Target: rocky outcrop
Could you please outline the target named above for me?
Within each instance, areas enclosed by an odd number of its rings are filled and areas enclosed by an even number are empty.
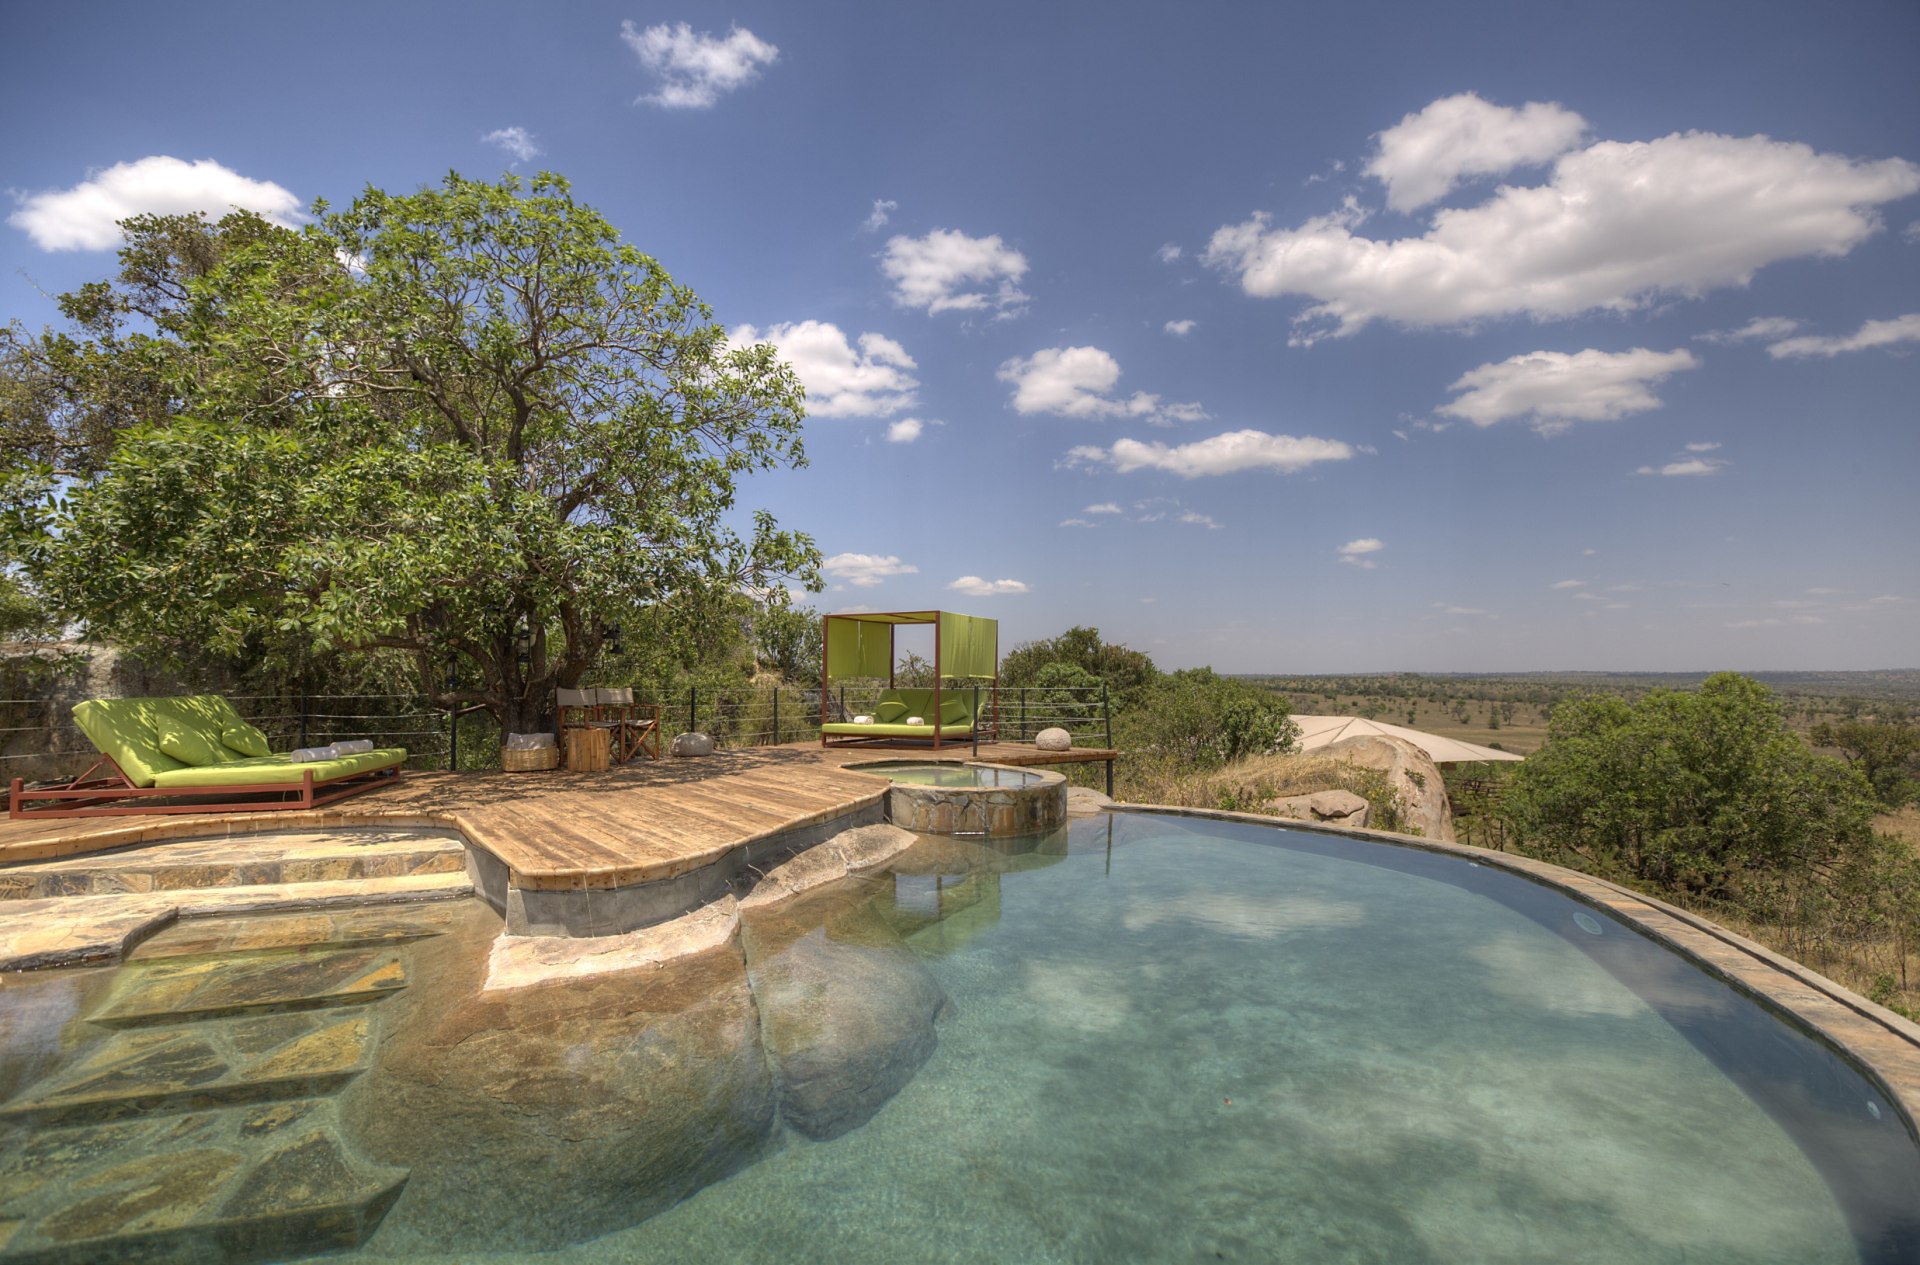
[[[1434,762],[1419,748],[1402,739],[1388,736],[1364,736],[1346,739],[1318,750],[1317,754],[1333,757],[1349,764],[1383,771],[1400,804],[1403,821],[1402,830],[1436,840],[1453,843],[1452,813],[1443,778]]]
[[[1281,798],[1269,802],[1266,807],[1281,817],[1363,828],[1368,824],[1370,807],[1365,798],[1350,791],[1332,790]]]
[[[801,1135],[820,1141],[837,1137],[865,1123],[911,1079],[936,1046],[935,1023],[950,1006],[944,991],[893,929],[873,911],[864,892],[854,903],[837,893],[826,893],[749,913],[742,923],[750,981],[759,1006],[766,1056],[776,1076],[781,1120]]]

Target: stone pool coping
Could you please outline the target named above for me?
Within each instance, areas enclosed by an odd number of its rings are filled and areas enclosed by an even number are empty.
[[[1909,1136],[1920,1146],[1920,1026],[1802,965],[1691,912],[1617,884],[1544,861],[1406,834],[1276,818],[1259,814],[1148,804],[1114,803],[1110,811],[1220,820],[1366,840],[1452,856],[1511,872],[1617,916],[1835,1050],[1858,1068],[1894,1105]]]
[[[887,819],[894,824],[916,832],[945,836],[974,836],[1002,838],[1057,829],[1068,821],[1065,775],[1047,769],[1015,766],[961,756],[949,758],[897,758],[841,765],[842,770],[884,780],[889,784],[885,799]],[[891,781],[885,768],[902,766],[949,765],[960,768],[984,768],[1018,775],[1026,781],[1008,786],[951,786]]]

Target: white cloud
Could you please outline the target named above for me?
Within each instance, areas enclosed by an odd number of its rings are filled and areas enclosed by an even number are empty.
[[[862,231],[873,232],[889,223],[891,212],[898,209],[898,202],[893,200],[877,199],[873,203],[872,210],[869,216],[861,225]]]
[[[302,220],[299,198],[279,184],[244,177],[209,158],[188,162],[160,154],[107,167],[72,188],[17,195],[19,206],[8,222],[28,233],[36,245],[47,251],[116,249],[123,241],[117,222],[139,214],[173,215],[201,212],[216,220],[238,208],[254,211],[273,223],[290,227]]]
[[[485,143],[495,144],[519,162],[529,161],[543,152],[527,129],[517,126],[493,130],[480,138]]]
[[[1635,474],[1670,477],[1705,476],[1716,474],[1729,463],[1720,459],[1695,457],[1672,461],[1660,466],[1642,466],[1636,470]]]
[[[1825,619],[1817,616],[1803,615],[1785,619],[1770,617],[1749,619],[1727,623],[1725,627],[1740,629],[1778,627],[1790,624],[1799,625],[1818,625],[1826,623]]]
[[[796,372],[807,391],[807,412],[814,416],[887,416],[914,405],[918,382],[911,372],[917,364],[900,343],[876,333],[863,333],[857,338],[858,350],[838,327],[828,322],[811,320],[770,326],[763,330],[751,325],[737,326],[729,335],[736,347],[759,342],[771,343]]]
[[[1027,358],[1016,357],[1003,363],[996,374],[1000,380],[1014,385],[1013,406],[1021,414],[1043,413],[1074,418],[1136,417],[1157,423],[1203,420],[1208,416],[1197,403],[1163,403],[1158,395],[1138,391],[1123,400],[1110,394],[1122,371],[1112,355],[1096,347],[1044,348]]]
[[[1386,184],[1389,209],[1409,212],[1445,196],[1465,176],[1500,174],[1517,167],[1544,163],[1577,145],[1587,129],[1584,118],[1555,104],[1531,102],[1517,110],[1491,104],[1471,92],[1436,100],[1417,113],[1411,113],[1378,136],[1378,150],[1364,171]]]
[[[976,239],[958,231],[935,229],[922,238],[895,236],[889,240],[882,262],[882,272],[895,284],[894,301],[900,307],[924,308],[930,316],[945,311],[982,311],[994,308],[1001,316],[1017,314],[1029,299],[1017,285],[1029,267],[1023,254],[1004,244],[998,234]]]
[[[1058,526],[1063,527],[1096,528],[1098,523],[1077,517],[1070,517],[1059,522]]]
[[[1691,442],[1684,445],[1684,451],[1691,453],[1703,453],[1719,450],[1723,445],[1719,442]]]
[[[1582,588],[1587,586],[1588,582],[1583,580],[1570,579],[1554,582],[1550,587],[1555,590],[1566,590]]]
[[[1183,251],[1181,246],[1175,243],[1169,242],[1162,245],[1155,254],[1160,262],[1169,264],[1177,261],[1182,257]]]
[[[1769,355],[1776,358],[1821,356],[1831,357],[1844,353],[1920,342],[1920,313],[1911,313],[1888,320],[1868,320],[1855,334],[1838,337],[1802,336],[1771,344],[1768,349]]]
[[[1920,192],[1920,166],[1905,160],[1859,161],[1794,143],[1689,131],[1646,142],[1600,142],[1560,157],[1545,185],[1501,187],[1477,207],[1438,210],[1424,236],[1376,240],[1355,234],[1366,214],[1353,204],[1290,229],[1275,228],[1265,213],[1214,232],[1204,261],[1236,276],[1246,293],[1260,297],[1302,295],[1314,301],[1296,320],[1295,343],[1352,333],[1377,318],[1415,326],[1455,326],[1512,314],[1559,319],[1595,309],[1630,312],[1663,295],[1695,296],[1722,286],[1747,284],[1759,268],[1789,258],[1842,256],[1880,228],[1874,206]]]
[[[1697,358],[1684,349],[1663,353],[1638,348],[1620,354],[1588,349],[1572,354],[1544,351],[1518,355],[1502,362],[1485,364],[1460,377],[1447,389],[1464,394],[1436,410],[1484,428],[1511,417],[1530,417],[1533,428],[1544,435],[1563,432],[1576,422],[1613,420],[1661,406],[1650,389],[1675,372],[1697,367]]]
[[[1440,610],[1444,615],[1467,617],[1481,617],[1491,619],[1498,618],[1488,610],[1481,608],[1473,608],[1442,603],[1434,603],[1435,608]]]
[[[1081,513],[1097,515],[1116,515],[1123,512],[1121,507],[1117,503],[1105,502],[1086,506]]]
[[[1377,560],[1371,556],[1385,548],[1384,543],[1377,538],[1362,538],[1348,542],[1340,547],[1337,553],[1340,562],[1364,569],[1374,569],[1377,565]]]
[[[1177,517],[1177,521],[1184,524],[1202,526],[1211,530],[1220,530],[1223,525],[1209,515],[1196,511],[1188,510],[1180,513]]]
[[[1197,321],[1190,319],[1181,319],[1166,321],[1163,327],[1165,333],[1184,338],[1196,327]]]
[[[901,444],[912,443],[922,436],[925,424],[919,418],[904,418],[890,424],[886,433],[887,442]]]
[[[918,574],[917,566],[903,563],[899,557],[850,553],[840,553],[825,560],[820,567],[823,573],[853,586],[864,588],[878,586],[885,578],[901,575]]]
[[[1751,341],[1782,338],[1794,332],[1802,324],[1798,320],[1782,317],[1756,317],[1737,329],[1721,331],[1712,331],[1695,336],[1696,340],[1723,345]]]
[[[645,66],[659,78],[659,91],[641,96],[635,101],[672,109],[707,109],[715,105],[721,96],[743,86],[755,78],[762,66],[772,64],[778,57],[778,48],[735,25],[723,40],[708,33],[694,33],[686,22],[640,29],[630,20],[622,22],[621,36]]]
[[[1002,595],[1023,594],[1029,592],[1029,586],[1023,582],[1011,579],[987,580],[977,576],[962,576],[948,585],[948,589],[974,597],[985,597]]]
[[[1269,469],[1288,474],[1322,461],[1349,460],[1355,451],[1343,441],[1269,434],[1251,428],[1175,446],[1121,438],[1107,450],[1096,446],[1079,446],[1069,451],[1065,465],[1106,463],[1122,474],[1142,469],[1164,470],[1188,478],[1228,474],[1246,470]]]

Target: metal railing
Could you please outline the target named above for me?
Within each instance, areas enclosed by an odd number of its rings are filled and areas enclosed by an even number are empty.
[[[241,716],[265,732],[276,751],[366,737],[378,745],[407,747],[409,768],[481,770],[499,767],[500,728],[490,715],[473,706],[452,710],[431,703],[425,695],[328,694],[227,696]],[[662,728],[668,736],[685,730],[710,734],[718,747],[750,747],[819,740],[822,711],[821,689],[796,686],[720,686],[695,684],[660,699]],[[1066,728],[1077,745],[1113,746],[1110,702],[1106,687],[1001,687],[996,704],[991,684],[944,687],[978,701],[976,713],[1002,741],[1030,741],[1042,728]],[[53,699],[0,699],[0,781],[18,777],[35,780],[71,777],[98,757],[93,745]],[[825,699],[827,717],[840,720],[874,709],[884,683],[835,686]]]

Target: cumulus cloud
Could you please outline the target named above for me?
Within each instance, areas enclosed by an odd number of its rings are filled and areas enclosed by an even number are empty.
[[[290,227],[301,221],[299,198],[277,183],[246,178],[210,158],[189,162],[162,155],[112,165],[70,189],[16,195],[19,205],[8,222],[27,233],[43,251],[106,250],[120,246],[123,237],[117,222],[141,213],[163,215],[202,213],[216,220],[237,208],[254,211],[275,224]]]
[[[543,152],[527,129],[517,126],[494,130],[481,136],[482,142],[496,145],[519,162],[529,161]]]
[[[1702,453],[1715,451],[1721,448],[1722,444],[1718,442],[1691,442],[1684,445],[1684,451],[1691,453]]]
[[[1099,515],[1117,515],[1123,512],[1121,507],[1117,503],[1107,502],[1086,506],[1081,513]]]
[[[1636,475],[1672,477],[1707,476],[1716,474],[1729,463],[1721,459],[1694,457],[1675,460],[1659,466],[1642,466],[1635,471]]]
[[[961,577],[947,585],[948,589],[973,597],[986,597],[1003,595],[1022,594],[1029,592],[1029,586],[1023,582],[1011,579],[986,580],[981,577],[968,575]]]
[[[898,202],[893,200],[877,199],[873,203],[871,213],[861,225],[862,231],[873,232],[889,223],[891,213],[898,208]]]
[[[1186,510],[1178,514],[1176,520],[1183,524],[1201,526],[1211,530],[1220,530],[1223,525],[1209,515],[1194,510]]]
[[[1070,450],[1065,464],[1108,464],[1121,474],[1143,469],[1163,470],[1188,478],[1236,473],[1244,470],[1267,469],[1289,474],[1322,461],[1347,460],[1355,453],[1345,442],[1312,437],[1274,435],[1249,428],[1179,445],[1121,439],[1108,448],[1081,446]]]
[[[1722,345],[1761,340],[1782,338],[1792,333],[1800,327],[1801,321],[1783,317],[1755,317],[1745,325],[1733,330],[1711,331],[1695,336],[1696,340]]]
[[[1553,103],[1529,102],[1518,110],[1494,105],[1470,92],[1436,100],[1419,112],[1407,114],[1400,123],[1379,134],[1377,152],[1364,171],[1386,185],[1388,206],[1395,211],[1411,211],[1446,196],[1464,177],[1499,174],[1519,167],[1544,163],[1574,147],[1587,131],[1584,118]]]
[[[1550,587],[1555,590],[1567,590],[1583,588],[1588,585],[1588,581],[1573,579],[1554,582]]]
[[[1205,420],[1207,413],[1196,403],[1164,403],[1158,395],[1138,391],[1123,399],[1110,394],[1122,371],[1112,355],[1095,347],[1045,348],[1028,357],[1011,359],[1001,364],[996,377],[1014,386],[1012,405],[1021,414],[1043,413],[1074,418],[1135,417],[1158,423]]]
[[[1155,254],[1160,262],[1169,264],[1177,261],[1182,257],[1183,251],[1181,246],[1175,243],[1169,242],[1162,245]]]
[[[1447,616],[1472,617],[1480,617],[1490,619],[1497,618],[1492,612],[1483,608],[1475,608],[1435,602],[1434,606]]]
[[[762,330],[752,325],[739,325],[730,334],[730,341],[739,346],[770,342],[793,368],[807,391],[807,410],[812,416],[887,416],[914,405],[918,380],[911,374],[917,364],[900,343],[877,333],[862,333],[853,344],[835,324],[808,319],[799,323],[775,324]]]
[[[1059,526],[1064,527],[1095,528],[1099,525],[1096,522],[1077,517],[1070,517],[1060,521]]]
[[[630,20],[622,22],[621,37],[659,81],[658,91],[637,98],[635,104],[647,103],[670,109],[709,109],[724,95],[749,83],[763,66],[772,64],[778,57],[778,48],[735,25],[724,39],[704,32],[695,33],[686,22],[640,29]]]
[[[1197,325],[1197,321],[1190,319],[1182,319],[1166,321],[1163,328],[1166,333],[1183,338],[1189,334]]]
[[[1006,245],[998,235],[976,238],[955,230],[935,229],[923,237],[895,236],[888,241],[881,265],[883,273],[895,284],[894,301],[898,306],[925,309],[930,316],[945,311],[993,311],[1004,316],[1017,314],[1029,299],[1017,286],[1029,266],[1023,254]]]
[[[917,566],[903,563],[899,557],[851,553],[839,553],[825,560],[821,568],[823,573],[854,587],[867,588],[876,586],[888,577],[918,573]]]
[[[1533,428],[1543,434],[1561,433],[1577,422],[1614,420],[1658,407],[1661,402],[1650,389],[1675,372],[1697,367],[1697,358],[1684,349],[1663,353],[1638,348],[1620,354],[1588,349],[1572,354],[1544,351],[1529,353],[1481,366],[1460,377],[1448,389],[1462,394],[1436,411],[1485,427],[1513,417],[1530,417]]]
[[[911,417],[898,420],[890,424],[886,433],[886,440],[891,443],[903,444],[915,442],[923,434],[925,425],[921,419]]]
[[[1807,336],[1792,338],[1771,344],[1767,350],[1773,358],[1831,357],[1844,353],[1920,342],[1920,313],[1910,313],[1893,319],[1867,321],[1854,334],[1837,337]]]
[[[1340,547],[1337,553],[1340,562],[1364,569],[1374,569],[1377,565],[1377,560],[1371,556],[1384,549],[1384,542],[1375,538],[1362,538],[1348,542]]]
[[[1759,268],[1789,258],[1843,256],[1881,227],[1874,207],[1920,191],[1920,166],[1902,159],[1867,161],[1818,152],[1804,144],[1690,131],[1644,142],[1599,142],[1559,157],[1546,184],[1502,186],[1478,206],[1437,210],[1425,235],[1394,240],[1369,238],[1356,232],[1367,215],[1354,203],[1293,228],[1276,228],[1266,213],[1216,230],[1203,257],[1208,264],[1236,277],[1245,292],[1258,297],[1303,296],[1313,301],[1296,320],[1295,343],[1350,334],[1379,318],[1411,326],[1458,326],[1498,317],[1563,318],[1594,310],[1629,312],[1665,295],[1694,296],[1728,285],[1746,285]]]

